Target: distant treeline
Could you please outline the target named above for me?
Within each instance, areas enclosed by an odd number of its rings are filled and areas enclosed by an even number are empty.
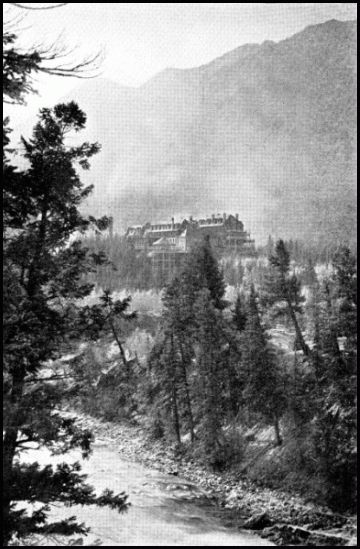
[[[109,261],[104,265],[99,265],[94,273],[89,276],[89,281],[101,288],[106,288],[113,291],[125,288],[138,290],[159,289],[166,286],[176,272],[166,277],[157,275],[152,268],[150,259],[147,254],[136,251],[132,244],[120,235],[100,235],[96,237],[89,237],[84,240],[84,245],[88,247],[91,252],[104,253]],[[304,268],[305,272],[302,276],[306,276],[307,270],[318,264],[330,264],[340,247],[335,242],[332,246],[294,240],[289,240],[284,242],[293,262]],[[243,265],[247,262],[235,255],[229,255],[221,258],[221,267],[226,284],[238,287],[242,284],[245,269]],[[257,247],[257,258],[267,258],[274,252],[274,239],[270,236],[266,245]],[[256,270],[260,283],[262,278],[262,263],[257,261]],[[248,264],[254,264],[256,259],[249,259]],[[302,283],[306,285],[306,278],[302,278]]]

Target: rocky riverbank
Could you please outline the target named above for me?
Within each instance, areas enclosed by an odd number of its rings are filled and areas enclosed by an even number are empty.
[[[261,536],[269,539],[278,545],[323,546],[356,546],[356,519],[352,516],[337,515],[326,509],[310,503],[306,503],[299,497],[276,491],[257,487],[252,483],[234,473],[213,473],[192,460],[179,455],[173,447],[166,446],[161,440],[149,440],[141,427],[107,422],[77,414],[79,424],[92,430],[95,436],[97,445],[113,444],[124,459],[133,460],[160,471],[184,477],[202,487],[205,495],[218,506],[219,514],[227,525],[257,531]]]

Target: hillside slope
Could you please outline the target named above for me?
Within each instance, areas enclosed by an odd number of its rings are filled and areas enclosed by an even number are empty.
[[[244,45],[204,66],[191,69],[167,69],[139,88],[124,88],[114,82],[103,79],[86,82],[71,95],[88,114],[89,121],[86,138],[98,140],[103,147],[86,179],[95,184],[95,192],[88,205],[90,210],[114,215],[116,227],[120,230],[129,223],[168,219],[172,216],[237,211],[257,239],[265,238],[270,233],[285,237],[319,239],[328,241],[355,239],[356,22],[331,21],[313,26],[283,41]]]

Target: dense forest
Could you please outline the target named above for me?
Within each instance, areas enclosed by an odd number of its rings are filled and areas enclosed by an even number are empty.
[[[82,239],[84,245],[95,253],[104,253],[108,259],[107,264],[98,265],[95,272],[89,276],[89,280],[101,288],[107,288],[113,290],[120,290],[126,288],[130,290],[138,290],[161,289],[170,282],[174,274],[180,274],[181,267],[177,268],[179,272],[164,276],[156,275],[151,266],[151,260],[146,252],[140,252],[133,247],[132,243],[122,235],[116,233],[112,235],[98,232],[99,233],[91,236],[85,234]],[[290,254],[292,260],[304,271],[312,270],[312,266],[319,264],[328,264],[341,246],[337,243],[331,245],[323,243],[319,240],[312,242],[296,240],[285,241],[286,247]],[[256,265],[256,270],[261,278],[261,263],[252,261],[247,257],[240,258],[235,254],[229,254],[218,258],[223,274],[225,283],[232,286],[241,286],[245,270],[251,265]],[[256,252],[257,257],[267,259],[274,249],[275,239],[270,236],[266,245],[258,246]],[[354,254],[356,250],[351,250]]]
[[[75,404],[87,412],[113,420],[129,419],[144,424],[152,437],[159,437],[178,444],[179,450],[217,470],[245,467],[250,442],[258,430],[269,426],[272,430],[272,444],[280,450],[250,473],[256,481],[266,485],[296,489],[339,510],[355,508],[356,433],[356,267],[355,258],[347,247],[340,248],[331,260],[331,266],[326,271],[314,267],[310,261],[302,267],[293,262],[284,242],[279,240],[273,247],[267,262],[256,262],[245,269],[241,285],[233,289],[231,301],[226,299],[226,285],[220,264],[214,257],[208,240],[192,251],[183,270],[161,291],[161,314],[153,325],[145,323],[151,313],[141,314],[129,324],[129,319],[121,319],[71,365],[75,372],[83,374]],[[133,354],[137,344],[129,335],[138,326],[152,337],[142,361]],[[109,360],[101,350],[113,340],[118,342],[126,341],[135,358],[125,359],[123,349]],[[279,346],[273,330],[280,327],[288,337],[287,348]],[[113,364],[108,373],[98,377],[105,360]]]

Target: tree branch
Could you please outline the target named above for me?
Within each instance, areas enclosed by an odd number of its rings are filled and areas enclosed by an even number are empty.
[[[11,5],[21,9],[32,10],[39,10],[44,11],[42,10],[56,9],[69,4],[70,3],[62,3],[50,6],[40,7],[32,7],[28,6],[18,3],[8,3]]]
[[[36,383],[52,381],[59,380],[71,379],[74,380],[79,379],[83,379],[83,376],[76,376],[72,374],[58,374],[60,375],[56,375],[45,378],[39,378],[27,379],[26,378],[25,383]]]

